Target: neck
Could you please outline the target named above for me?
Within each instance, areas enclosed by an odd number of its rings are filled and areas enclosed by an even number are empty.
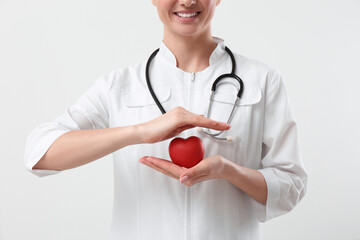
[[[209,66],[209,59],[212,53],[216,47],[216,43],[214,43],[212,38],[211,33],[201,36],[194,37],[190,36],[174,36],[169,34],[165,34],[163,40],[165,44],[171,51],[175,55],[177,63],[177,67],[181,69],[186,72],[199,72],[203,70]]]

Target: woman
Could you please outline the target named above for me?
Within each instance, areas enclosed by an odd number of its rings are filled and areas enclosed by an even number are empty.
[[[235,54],[236,66],[235,73],[243,79],[244,89],[240,102],[236,104],[230,126],[224,122],[236,96],[233,83],[222,84],[215,96],[211,117],[220,121],[211,120],[203,116],[208,112],[208,98],[213,81],[220,75],[231,71],[231,60],[221,39],[213,38],[211,32],[211,21],[219,0],[152,0],[164,27],[164,36],[159,51],[149,65],[149,78],[160,103],[168,112],[162,116],[147,88],[145,74],[146,62],[134,66],[116,70],[100,78],[90,90],[65,113],[53,122],[40,125],[30,134],[27,145],[25,160],[26,167],[34,173],[43,176],[86,164],[113,152],[115,177],[114,211],[110,239],[261,239],[260,223],[290,211],[305,194],[307,175],[299,152],[296,127],[281,76],[271,67]],[[198,165],[189,169],[180,167],[169,161],[168,148],[170,139],[178,134],[183,137],[196,135],[202,138],[206,149],[205,157]],[[195,131],[194,126],[226,131],[226,134],[236,137],[232,143],[215,139]]]

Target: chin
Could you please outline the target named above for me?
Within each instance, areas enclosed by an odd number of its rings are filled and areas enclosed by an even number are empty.
[[[190,28],[186,28],[186,27],[182,29],[178,29],[178,31],[175,31],[176,34],[181,36],[192,37],[198,36],[202,35],[202,32],[198,31],[198,29]]]

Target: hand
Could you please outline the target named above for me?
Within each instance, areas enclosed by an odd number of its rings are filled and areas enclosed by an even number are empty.
[[[175,164],[170,161],[154,157],[144,157],[138,160],[142,163],[166,175],[181,181],[179,182],[187,186],[191,186],[200,182],[208,180],[220,178],[224,178],[224,168],[226,160],[222,157],[217,155],[201,160],[197,165],[193,167],[188,169],[184,167],[181,167]]]
[[[170,111],[150,121],[140,124],[136,126],[142,139],[142,142],[147,143],[153,143],[165,140],[173,137],[185,130],[196,127],[201,127],[208,128],[221,131],[227,130],[231,127],[226,123],[220,122],[212,120],[201,115],[195,114],[188,111],[181,107],[176,107]]]
[[[218,155],[201,160],[196,166],[188,169],[175,164],[170,161],[153,157],[144,157],[139,160],[142,163],[156,170],[176,179],[180,180],[181,183],[187,186],[193,186],[193,185],[203,181],[220,178],[226,180],[244,192],[257,201],[265,205],[267,201],[267,185],[264,177],[260,171],[238,165]]]

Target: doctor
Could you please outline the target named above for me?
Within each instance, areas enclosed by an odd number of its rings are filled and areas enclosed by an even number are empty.
[[[304,197],[306,186],[307,176],[298,145],[297,130],[282,78],[277,71],[263,63],[235,54],[236,66],[235,73],[241,77],[245,86],[243,96],[237,105],[230,125],[225,123],[237,93],[236,86],[230,82],[221,85],[215,96],[211,119],[205,117],[208,108],[211,85],[218,76],[231,71],[231,60],[225,49],[224,40],[212,37],[211,23],[216,7],[221,0],[152,0],[164,27],[164,36],[158,53],[151,63],[150,77],[153,88],[160,102],[167,112],[163,116],[155,104],[146,85],[145,72],[146,61],[134,66],[117,69],[99,78],[85,94],[63,114],[52,122],[41,124],[29,134],[25,156],[25,164],[28,170],[39,176],[46,176],[83,165],[113,152],[115,185],[113,218],[110,235],[112,239],[232,239],[253,240],[262,238],[260,223],[288,212]],[[203,140],[205,147],[205,159],[191,169],[182,168],[169,162],[168,146],[171,138],[178,135],[182,137],[199,136]],[[232,143],[213,139],[196,131],[195,126],[218,130],[226,130],[224,134],[235,136]]]

